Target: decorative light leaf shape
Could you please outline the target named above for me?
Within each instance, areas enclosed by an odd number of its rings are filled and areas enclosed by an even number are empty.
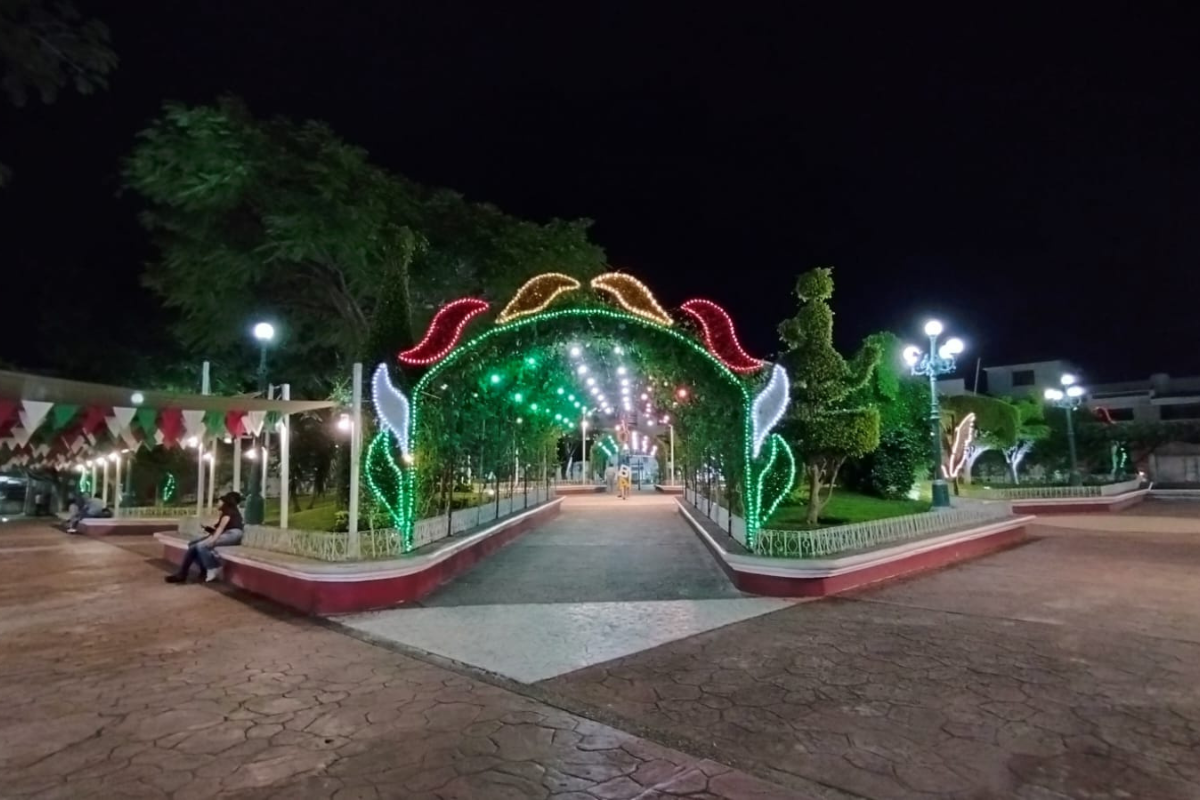
[[[610,272],[594,278],[591,282],[592,288],[610,293],[625,310],[661,325],[670,326],[674,321],[661,306],[645,284],[630,275],[617,272]]]
[[[387,510],[391,523],[397,529],[402,531],[405,527],[403,475],[393,456],[387,441],[389,434],[382,430],[370,443],[367,451],[365,475],[368,485],[379,503]]]
[[[778,434],[771,434],[768,441],[767,450],[768,454],[767,463],[760,472],[757,483],[758,518],[765,523],[790,492],[795,482],[796,468],[794,456],[788,443]]]
[[[489,305],[486,301],[473,298],[463,298],[443,306],[434,316],[424,337],[417,345],[400,353],[398,357],[401,362],[412,365],[422,366],[431,364],[439,360],[449,353],[457,343],[466,324],[474,317],[486,310]]]
[[[759,456],[763,443],[786,411],[789,401],[790,387],[789,380],[785,370],[780,365],[775,364],[768,384],[752,402],[752,451],[754,458]]]
[[[540,312],[552,303],[562,293],[578,289],[582,286],[579,281],[567,275],[559,273],[545,273],[528,280],[501,312],[496,320],[498,324],[503,324],[528,315]]]
[[[373,400],[381,425],[388,429],[395,438],[403,456],[409,455],[409,431],[410,405],[408,399],[392,384],[386,363],[382,363],[377,367],[372,380]]]
[[[710,353],[735,372],[746,373],[756,371],[764,365],[763,361],[752,357],[744,351],[737,338],[732,319],[719,305],[704,299],[694,299],[681,304],[681,310],[695,318],[702,328],[706,345]]]
[[[974,422],[976,415],[972,412],[966,415],[956,427],[949,454],[947,465],[942,465],[943,476],[949,478],[956,478],[966,462],[969,447],[974,438],[975,432]]]

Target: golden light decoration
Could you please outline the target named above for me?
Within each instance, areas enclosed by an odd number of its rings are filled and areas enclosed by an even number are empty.
[[[562,293],[575,290],[581,287],[580,281],[567,275],[559,273],[545,273],[532,278],[523,285],[511,301],[506,305],[497,318],[497,324],[503,324],[528,315],[542,311]]]
[[[597,277],[591,281],[592,288],[611,293],[625,310],[661,325],[668,326],[673,325],[673,320],[656,300],[647,286],[637,279],[624,273],[610,272]]]

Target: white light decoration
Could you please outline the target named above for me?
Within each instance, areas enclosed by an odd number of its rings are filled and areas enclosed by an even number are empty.
[[[136,406],[136,405],[140,405],[145,402],[145,397],[143,393],[139,391],[134,391],[131,396],[131,403]]]
[[[648,394],[646,393],[642,393],[640,397],[641,400],[648,400]]]
[[[576,369],[577,374],[582,375],[586,374],[588,371],[587,365],[581,364]]]
[[[965,344],[961,339],[956,337],[951,337],[944,345],[948,353],[952,355],[959,355],[965,350]]]
[[[620,375],[625,375],[627,370],[626,369],[623,365],[622,366],[618,366],[617,370],[617,374]]]
[[[758,456],[767,437],[783,415],[788,406],[790,389],[787,374],[781,366],[774,364],[770,381],[762,392],[754,399],[752,406],[752,422],[753,426],[752,443],[752,452],[754,457]]]
[[[372,380],[373,400],[380,423],[390,431],[395,438],[403,456],[409,457],[409,432],[410,404],[408,400],[392,383],[387,365],[382,363],[377,367]]]
[[[1044,392],[1044,396],[1047,400],[1054,401],[1060,400],[1064,397],[1064,393],[1060,390],[1052,388],[1047,388]]]
[[[630,386],[630,382],[628,378],[622,378],[620,382],[621,386],[626,387]]]
[[[956,428],[954,438],[948,458],[949,464],[940,466],[943,476],[947,478],[957,478],[968,459],[968,453],[975,434],[974,423],[975,415],[973,412],[966,415]]]
[[[1060,381],[1063,386],[1070,386],[1074,385],[1077,381],[1076,376],[1070,373],[1066,373],[1061,376]]]
[[[571,347],[569,352],[572,357],[579,357],[581,354],[581,348],[577,345]]]
[[[927,336],[939,336],[943,331],[943,326],[941,322],[935,319],[928,320],[924,327],[924,331]]]
[[[595,378],[593,377],[588,377],[586,381],[586,385],[590,386],[594,386],[596,382]]]
[[[253,328],[253,334],[256,339],[262,342],[268,342],[273,340],[275,335],[275,329],[269,322],[259,322]]]
[[[196,448],[199,443],[198,438],[193,436],[188,438],[185,443],[186,446],[190,448]]]
[[[622,387],[621,388],[621,394],[626,396],[630,394],[630,390],[628,386],[624,386]]]
[[[347,432],[351,430],[352,426],[352,421],[349,414],[345,413],[341,413],[337,422],[337,427],[340,431]]]
[[[109,454],[108,459],[111,462],[115,462],[119,460],[119,455],[115,452]]]
[[[903,349],[903,361],[910,367],[915,366],[920,358],[921,352],[919,348],[910,344]]]
[[[1067,396],[1074,398],[1075,397],[1079,397],[1083,395],[1085,391],[1082,386],[1074,385],[1069,385],[1066,391]]]

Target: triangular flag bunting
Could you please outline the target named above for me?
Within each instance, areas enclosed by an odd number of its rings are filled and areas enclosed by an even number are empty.
[[[128,448],[136,451],[141,445],[141,443],[131,428],[125,427],[120,432],[120,436]]]
[[[204,420],[205,411],[200,410],[184,410],[182,413],[184,427],[188,436],[193,437],[201,438],[205,435]]]
[[[38,401],[23,400],[22,403],[23,408],[19,415],[24,428],[31,432],[39,426],[53,407],[53,403]]]
[[[19,447],[23,447],[27,445],[32,435],[32,431],[25,427],[16,427],[10,432]]]
[[[50,416],[51,428],[56,431],[63,429],[75,416],[79,409],[78,405],[61,403],[53,406]]]
[[[106,425],[111,435],[115,439],[119,434],[122,427],[120,421],[113,417],[106,417],[105,420]]]
[[[225,417],[226,430],[234,437],[240,437],[246,434],[244,424],[245,412],[239,411],[228,411]]]
[[[136,410],[134,417],[138,425],[148,436],[152,436],[157,429],[157,419],[158,413],[156,409],[150,408],[140,408]]]
[[[261,433],[266,415],[264,411],[251,411],[246,413],[245,418],[246,431],[249,435],[257,437]]]
[[[113,407],[113,416],[121,423],[121,430],[127,429],[131,424],[138,409],[129,407]]]
[[[94,433],[100,426],[104,424],[106,417],[105,408],[97,406],[93,406],[88,408],[85,412],[81,425],[82,430],[86,433]]]
[[[0,428],[5,423],[15,416],[19,403],[19,401],[0,398]]]
[[[162,433],[161,443],[172,445],[178,441],[183,431],[184,424],[181,410],[176,408],[166,408],[160,412],[158,424],[158,431]]]
[[[209,437],[222,437],[226,435],[225,413],[220,411],[209,411],[204,414],[204,426]]]

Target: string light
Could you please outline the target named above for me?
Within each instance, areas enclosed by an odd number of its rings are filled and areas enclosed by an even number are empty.
[[[562,273],[546,273],[530,279],[523,285],[497,318],[497,324],[502,325],[541,312],[553,302],[562,293],[578,289],[582,286],[578,280]]]
[[[752,416],[753,407],[748,387],[732,370],[703,345],[678,331],[660,326],[662,322],[630,309],[628,313],[612,309],[591,308],[567,308],[554,311],[530,312],[496,326],[457,346],[420,379],[412,391],[415,399],[409,424],[412,431],[417,430],[421,404],[425,401],[424,388],[435,380],[437,375],[496,336],[508,335],[527,326],[559,320],[576,319],[605,320],[617,323],[638,325],[665,335],[673,342],[689,347],[712,364],[715,374],[739,391],[743,399],[742,408],[744,484],[751,488],[744,504],[747,546],[752,549],[763,518],[760,501],[762,481],[767,476],[752,454],[754,423]],[[402,547],[406,553],[413,548],[412,529],[415,518],[415,469],[399,469],[377,437],[368,452],[368,458],[382,458],[390,467],[382,473],[399,479],[392,499],[383,498],[384,508],[395,509],[393,519],[402,535]],[[371,476],[372,492],[379,489],[378,480]],[[611,416],[612,406],[602,406]]]
[[[372,379],[373,402],[379,419],[383,427],[395,437],[402,454],[409,455],[411,406],[408,400],[392,383],[387,365],[381,362],[376,369]]]
[[[766,438],[785,412],[789,401],[789,383],[787,374],[777,363],[773,368],[770,380],[765,388],[754,400],[752,406],[753,439],[752,448],[753,455],[757,457]]]
[[[967,452],[974,437],[974,426],[975,414],[972,412],[967,414],[956,427],[953,443],[949,455],[949,469],[944,465],[939,466],[944,476],[952,479],[957,478],[967,461]]]
[[[772,434],[770,438],[771,449],[766,466],[762,470],[756,489],[761,520],[764,522],[771,517],[779,505],[786,497],[794,484],[796,475],[796,466],[794,456],[790,447],[784,439],[777,434]],[[782,485],[775,493],[773,498],[764,504],[762,496],[768,480],[773,474],[781,451],[787,463],[787,477]]]
[[[420,366],[429,365],[443,358],[457,343],[467,323],[476,316],[484,312],[489,306],[488,302],[475,298],[462,298],[443,306],[434,316],[422,340],[415,346],[400,353],[398,357],[401,362],[409,365]]]
[[[624,309],[631,313],[661,325],[672,326],[674,321],[659,304],[647,286],[637,279],[624,273],[612,272],[594,278],[591,282],[592,288],[610,293]]]
[[[732,319],[718,304],[703,299],[693,299],[684,303],[680,308],[699,322],[709,351],[734,372],[748,373],[760,369],[764,362],[747,354],[738,341]]]

